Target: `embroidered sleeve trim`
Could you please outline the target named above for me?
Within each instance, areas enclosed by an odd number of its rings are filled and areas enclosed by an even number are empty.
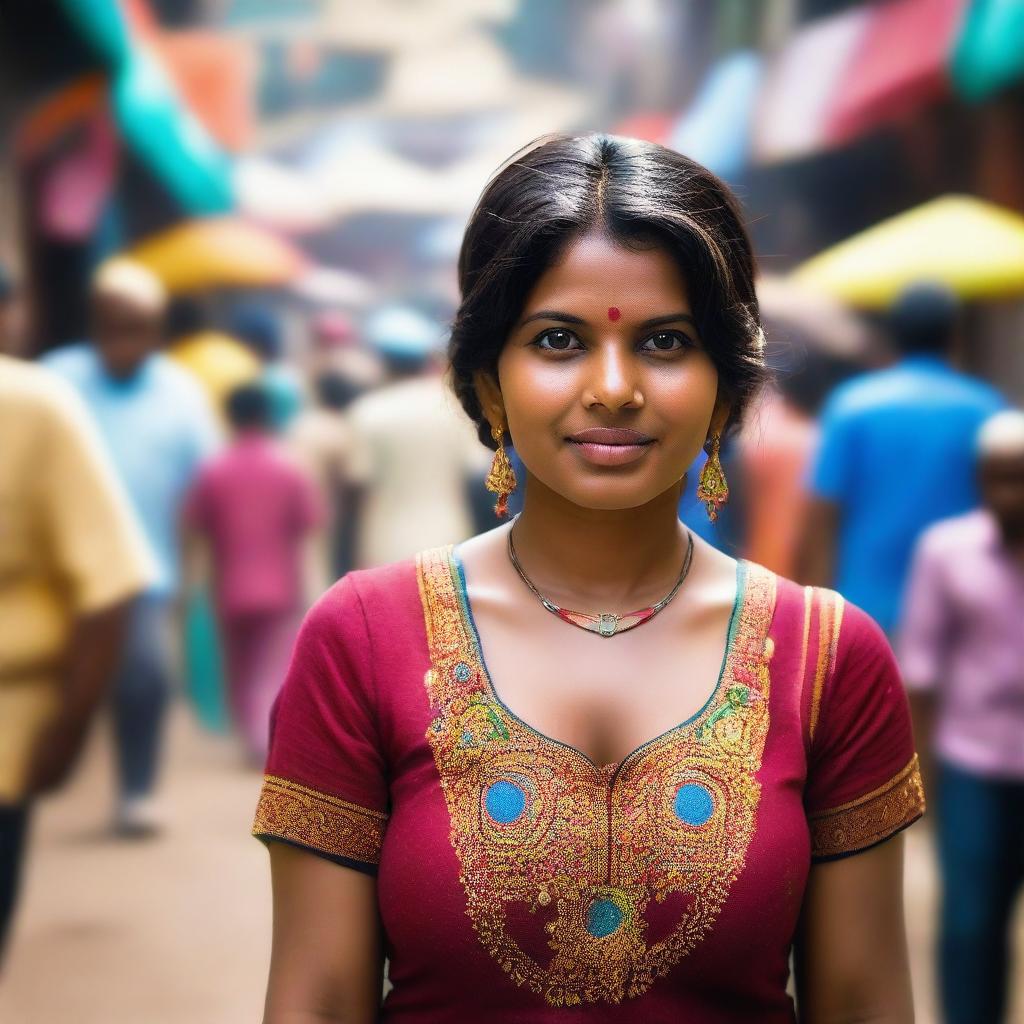
[[[824,859],[865,849],[893,835],[922,816],[926,808],[918,758],[916,752],[908,764],[888,782],[855,800],[809,816],[812,859]]]
[[[276,838],[304,846],[336,858],[370,864],[378,864],[387,815],[312,789],[280,777],[268,775],[264,778],[251,834],[259,838]]]

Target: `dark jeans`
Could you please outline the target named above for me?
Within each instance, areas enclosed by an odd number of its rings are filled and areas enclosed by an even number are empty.
[[[113,680],[112,703],[120,796],[137,797],[149,795],[155,784],[165,713],[171,689],[171,656],[169,644],[171,605],[167,599],[147,595],[136,600],[130,611],[120,663]]]
[[[17,898],[29,818],[29,808],[27,804],[14,806],[0,804],[0,966],[2,966],[5,944]]]
[[[941,1000],[946,1024],[999,1024],[1004,1018],[1010,969],[1010,929],[1015,899],[1024,880],[1024,782],[982,778],[947,763],[938,764],[937,842],[942,882],[939,967]]]

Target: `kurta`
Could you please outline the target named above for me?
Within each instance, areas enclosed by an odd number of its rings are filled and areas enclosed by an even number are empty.
[[[923,814],[924,800],[906,697],[888,642],[874,620],[830,590],[801,587],[749,561],[737,563],[737,590],[721,672],[701,711],[607,767],[529,726],[504,705],[486,668],[456,546],[425,549],[411,559],[347,574],[309,612],[273,715],[270,755],[253,831],[264,840],[290,842],[355,869],[375,873],[392,985],[379,1014],[384,1022],[492,1021],[497,1022],[592,1021],[792,1022],[796,1013],[787,989],[789,956],[811,862],[853,855],[891,837]]]

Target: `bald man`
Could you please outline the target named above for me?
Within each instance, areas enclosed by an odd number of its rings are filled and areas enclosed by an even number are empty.
[[[91,297],[92,342],[75,344],[47,355],[45,362],[78,389],[95,418],[148,541],[158,569],[157,581],[132,607],[123,653],[113,688],[119,791],[116,831],[125,836],[153,835],[161,817],[153,798],[157,774],[162,723],[171,685],[170,622],[180,577],[179,512],[185,494],[203,460],[219,446],[219,430],[207,398],[193,377],[160,352],[167,296],[160,281],[141,264],[117,258],[101,266],[94,279]]]
[[[943,885],[939,975],[946,1024],[997,1024],[1004,1019],[1009,972],[1010,926],[1015,900],[1024,882],[1024,412],[1013,410],[996,414],[984,423],[976,438],[977,473],[983,508],[937,523],[923,534],[915,552],[898,649],[914,715],[917,744],[925,771],[925,792],[935,793],[934,816]]]

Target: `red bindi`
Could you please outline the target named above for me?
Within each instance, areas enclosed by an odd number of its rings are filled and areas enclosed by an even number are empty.
[[[618,307],[613,307],[608,308],[608,319],[613,322],[617,321],[620,317],[621,313]]]

